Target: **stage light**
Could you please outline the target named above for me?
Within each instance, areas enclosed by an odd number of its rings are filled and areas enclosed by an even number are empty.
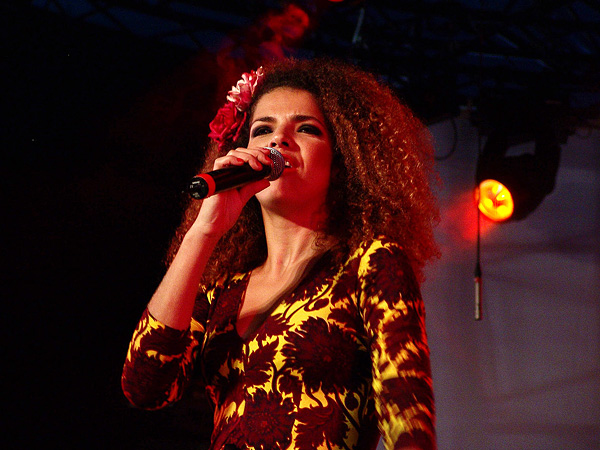
[[[553,130],[544,130],[540,133],[536,133],[534,138],[535,146],[533,153],[526,153],[514,156],[506,155],[509,148],[509,135],[503,130],[496,130],[489,135],[485,146],[478,160],[476,175],[476,197],[479,209],[485,216],[495,221],[522,220],[537,208],[543,200],[554,188],[556,174],[558,169],[560,154],[560,146],[555,138]]]
[[[512,216],[514,209],[514,203],[512,195],[509,189],[497,180],[487,179],[480,182],[477,192],[478,209],[487,217],[498,222],[506,220]]]

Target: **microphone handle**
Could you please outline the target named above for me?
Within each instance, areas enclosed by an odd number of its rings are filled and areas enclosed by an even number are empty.
[[[479,262],[477,262],[474,275],[475,291],[475,320],[482,320],[482,273],[481,266]]]
[[[223,191],[239,187],[249,182],[263,179],[269,176],[272,170],[270,166],[264,166],[262,170],[257,171],[252,169],[249,165],[245,164],[241,166],[233,166],[212,171],[206,174],[200,174],[194,177],[190,183],[188,191],[193,198],[198,199],[202,199]]]

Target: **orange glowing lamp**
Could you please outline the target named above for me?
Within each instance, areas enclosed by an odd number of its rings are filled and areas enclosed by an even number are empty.
[[[498,181],[491,179],[487,179],[480,182],[478,192],[478,208],[485,216],[494,221],[499,222],[507,220],[512,216],[514,209],[514,203],[512,194],[507,187]]]

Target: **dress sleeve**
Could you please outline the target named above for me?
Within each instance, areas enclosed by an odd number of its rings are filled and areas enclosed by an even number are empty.
[[[135,406],[145,409],[159,409],[180,399],[192,376],[195,350],[199,347],[204,331],[204,326],[197,318],[198,305],[189,328],[183,331],[171,328],[154,318],[146,308],[131,339],[124,365],[121,381],[123,391],[128,400]]]
[[[409,448],[428,450],[436,449],[435,424],[435,415],[429,353],[425,329],[425,313],[418,283],[408,260],[403,252],[396,244],[383,241],[375,241],[360,258],[359,273],[359,305],[370,341],[375,402],[379,423],[386,450]]]

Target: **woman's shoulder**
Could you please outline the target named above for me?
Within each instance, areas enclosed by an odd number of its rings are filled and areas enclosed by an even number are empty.
[[[406,258],[406,255],[402,247],[398,242],[391,238],[383,235],[364,240],[359,246],[353,254],[353,258],[368,259],[373,257],[377,258],[386,255],[386,256],[392,254],[402,258]]]
[[[401,245],[395,240],[384,235],[380,235],[371,239],[364,240],[351,257],[349,262],[356,266],[360,276],[375,271],[392,271],[413,272],[412,266],[406,253]]]

